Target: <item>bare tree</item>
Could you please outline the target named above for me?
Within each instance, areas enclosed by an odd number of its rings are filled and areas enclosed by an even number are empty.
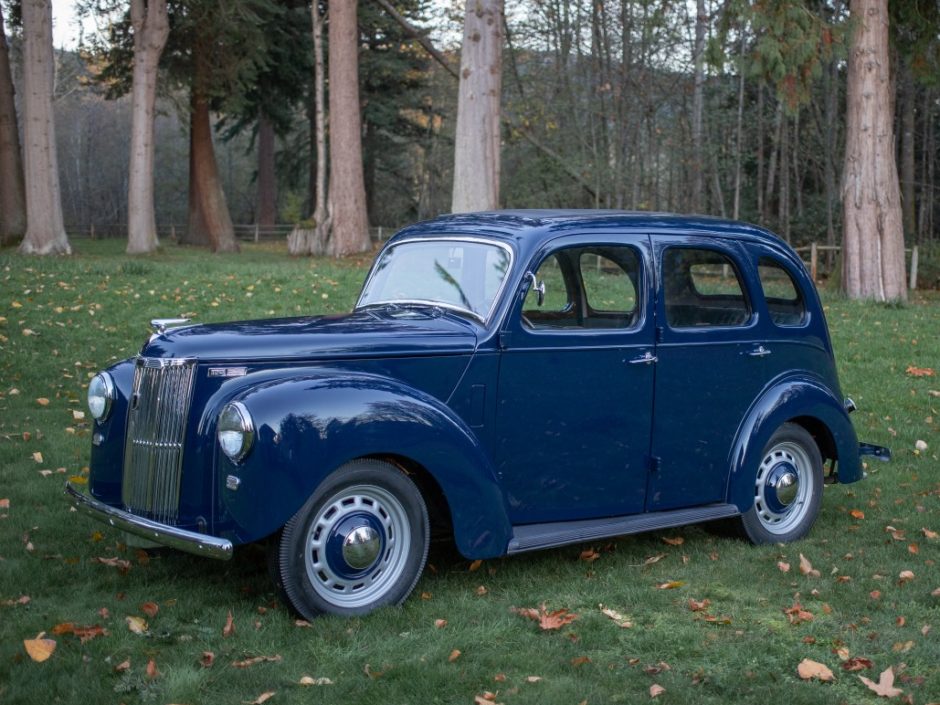
[[[704,0],[697,0],[696,5],[694,59],[694,83],[691,132],[693,152],[692,167],[692,179],[691,208],[692,212],[702,212],[703,206],[704,176],[703,124],[705,69],[705,40],[706,24],[708,19]]]
[[[501,90],[502,24],[503,0],[467,0],[461,60],[456,129],[452,212],[464,212],[498,208],[500,185],[500,112]]]
[[[368,250],[372,246],[369,235],[363,165],[360,106],[359,102],[357,0],[332,0],[329,4],[330,12],[329,35],[329,87],[330,167],[329,199],[332,213],[332,230],[329,243],[329,252],[338,257]]]
[[[906,300],[903,234],[898,177],[895,154],[888,38],[889,21],[887,0],[851,0],[850,8],[854,29],[849,56],[847,95],[846,146],[843,179],[844,240],[843,245],[843,289],[852,298],[884,301]]]
[[[153,133],[158,63],[169,33],[169,27],[166,0],[132,0],[130,8],[131,21],[134,33],[134,46],[131,147],[128,190],[128,237],[127,254],[139,254],[153,252],[158,245],[154,205],[154,144]]]
[[[0,244],[11,242],[22,236],[26,228],[25,197],[19,135],[15,105],[14,88],[10,66],[8,48],[5,35],[2,9],[0,5]]]
[[[23,78],[25,95],[23,103],[24,125],[24,151],[27,221],[27,228],[19,251],[30,254],[71,254],[71,248],[64,228],[60,193],[52,100],[54,69],[52,38],[51,0],[24,0],[22,6],[24,33]]]

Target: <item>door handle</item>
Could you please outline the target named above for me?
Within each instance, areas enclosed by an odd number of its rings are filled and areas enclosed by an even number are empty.
[[[630,360],[628,364],[651,364],[657,362],[658,358],[650,352],[646,352],[643,356]]]
[[[755,349],[747,353],[750,357],[764,357],[772,354],[772,350],[765,348],[762,344]]]

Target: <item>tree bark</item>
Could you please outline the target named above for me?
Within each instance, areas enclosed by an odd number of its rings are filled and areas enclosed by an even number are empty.
[[[844,217],[843,261],[843,289],[851,299],[906,300],[904,247],[897,165],[895,159],[888,42],[888,15],[887,0],[852,0],[849,7],[855,28],[849,54],[847,89],[846,147],[842,189]]]
[[[154,123],[158,64],[169,33],[169,27],[166,0],[132,0],[130,9],[134,35],[131,147],[128,189],[128,254],[140,254],[154,252],[158,245],[154,201]]]
[[[916,90],[914,80],[908,62],[903,62],[898,82],[901,89],[901,112],[900,116],[901,128],[901,168],[900,172],[902,217],[904,232],[907,237],[914,238],[916,233],[915,184],[915,144],[916,114]]]
[[[360,103],[359,105],[357,0],[330,0],[330,21],[328,31],[329,71],[330,182],[329,195],[332,213],[332,230],[328,249],[332,255],[339,257],[368,250],[371,246],[368,225],[362,156]]]
[[[0,6],[0,245],[11,243],[23,236],[27,224],[22,161],[15,103],[15,94],[3,21],[2,8]]]
[[[500,125],[502,26],[503,0],[474,0],[467,2],[464,27],[457,111],[452,212],[464,212],[496,209],[499,204],[500,178]]]
[[[705,26],[707,19],[704,0],[696,0],[696,7],[694,59],[695,65],[692,116],[691,125],[693,154],[692,165],[692,187],[690,208],[693,213],[702,213],[703,205],[704,183],[703,124],[704,98]]]
[[[219,174],[213,145],[209,101],[205,91],[207,78],[202,49],[194,47],[194,73],[191,92],[190,179],[189,226],[186,241],[196,245],[204,237],[213,252],[235,252],[239,250]]]
[[[258,201],[256,222],[260,227],[269,228],[275,225],[277,217],[277,188],[275,166],[275,133],[273,125],[268,117],[262,111],[258,123],[258,150],[257,195]]]
[[[23,103],[24,125],[24,156],[27,218],[27,229],[19,251],[29,254],[71,254],[71,249],[64,227],[61,202],[52,100],[54,71],[54,60],[52,42],[51,4],[49,0],[24,0],[22,7],[24,31],[23,77],[25,94]]]

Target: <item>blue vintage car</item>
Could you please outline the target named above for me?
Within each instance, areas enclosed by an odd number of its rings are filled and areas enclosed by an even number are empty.
[[[406,599],[422,573],[433,531],[448,534],[467,559],[481,559],[687,524],[725,519],[754,543],[790,542],[806,535],[817,517],[825,483],[861,480],[861,454],[887,458],[887,449],[859,443],[848,416],[855,404],[842,397],[825,318],[812,282],[794,251],[770,232],[750,225],[708,218],[602,211],[509,211],[446,216],[403,229],[380,250],[352,314],[199,325],[171,319],[154,321],[155,332],[137,357],[116,364],[91,380],[88,397],[94,423],[88,494],[66,488],[75,507],[128,533],[192,553],[228,560],[238,544],[268,541],[280,590],[300,615],[360,614]]]

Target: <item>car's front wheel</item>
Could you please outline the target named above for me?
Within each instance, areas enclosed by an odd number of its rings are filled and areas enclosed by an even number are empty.
[[[740,527],[744,535],[754,544],[785,543],[800,539],[809,532],[819,512],[824,484],[822,456],[813,438],[802,426],[785,422],[773,435],[767,445],[755,473],[753,506],[740,517]]]
[[[400,604],[412,591],[424,567],[429,545],[429,521],[426,505],[415,483],[396,467],[386,462],[372,459],[363,459],[350,462],[329,475],[292,519],[287,523],[274,547],[275,573],[283,594],[298,613],[309,620],[319,614],[362,615],[382,606]]]

